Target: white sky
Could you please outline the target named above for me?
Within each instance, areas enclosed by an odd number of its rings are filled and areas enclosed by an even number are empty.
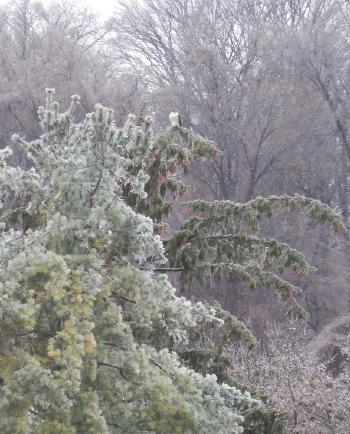
[[[118,3],[118,0],[80,0],[80,3],[88,5],[91,9],[100,14],[102,18],[107,18],[112,15],[113,10],[114,10]]]
[[[78,0],[78,3],[84,4],[89,6],[92,10],[100,14],[101,18],[105,19],[111,16],[113,11],[117,5],[118,4],[118,0]],[[0,5],[2,5],[8,3],[8,0],[0,0]],[[47,4],[50,3],[50,0],[41,0],[43,4]]]

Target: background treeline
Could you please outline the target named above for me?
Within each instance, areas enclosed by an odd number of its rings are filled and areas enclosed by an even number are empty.
[[[72,93],[81,95],[80,116],[92,110],[96,101],[113,108],[117,122],[122,123],[128,113],[152,114],[163,127],[168,123],[167,115],[174,107],[181,113],[183,125],[214,141],[222,152],[215,160],[192,167],[190,183],[195,186],[190,197],[247,201],[260,195],[297,193],[318,199],[339,211],[349,228],[350,93],[349,68],[350,4],[344,0],[151,0],[119,3],[108,21],[103,22],[82,4],[74,2],[53,2],[48,6],[29,0],[15,0],[0,8],[0,146],[8,144],[14,131],[30,140],[38,136],[37,110],[45,88],[55,86],[58,99],[67,104]],[[322,228],[296,227],[293,221],[277,217],[263,227],[267,235],[274,235],[303,251],[319,272],[296,279],[295,283],[304,287],[303,303],[310,314],[310,325],[317,332],[330,320],[349,311],[350,295],[348,279],[350,268],[348,241],[340,236],[337,240]],[[267,289],[249,290],[238,284],[233,285],[223,280],[212,288],[194,287],[193,292],[205,299],[217,299],[240,319],[249,320],[258,335],[267,319],[284,317],[284,310],[271,301],[273,296]],[[14,164],[28,165],[19,151],[12,156]]]

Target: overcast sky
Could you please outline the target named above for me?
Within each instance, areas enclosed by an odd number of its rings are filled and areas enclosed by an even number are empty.
[[[100,14],[102,18],[107,18],[112,15],[111,14],[118,2],[118,0],[78,0],[78,3],[84,4],[89,6],[92,10]],[[6,4],[9,0],[0,0],[0,5]],[[40,0],[42,1],[42,3],[46,4],[50,3],[50,0]]]
[[[118,2],[118,0],[81,0],[81,3],[84,4],[89,5],[93,10],[97,12],[104,18],[105,18],[109,17],[112,13]]]

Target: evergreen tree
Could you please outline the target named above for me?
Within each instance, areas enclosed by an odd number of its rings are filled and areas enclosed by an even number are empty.
[[[186,204],[197,214],[183,225],[179,232],[164,244],[160,236],[166,227],[163,221],[171,210],[170,196],[183,195],[186,189],[181,177],[192,160],[214,156],[216,149],[212,143],[181,127],[173,127],[154,136],[150,117],[136,119],[130,115],[123,129],[115,128],[112,111],[100,105],[80,123],[74,123],[73,112],[80,98],[73,96],[70,108],[62,114],[53,98],[53,90],[48,90],[46,104],[38,112],[43,133],[39,139],[29,142],[15,135],[14,139],[33,161],[33,168],[27,171],[5,164],[11,150],[2,150],[0,156],[0,291],[1,295],[0,318],[0,432],[5,433],[188,433],[241,433],[244,416],[260,406],[260,402],[236,387],[227,374],[228,360],[223,351],[225,343],[238,335],[254,347],[255,340],[244,326],[218,306],[192,302],[178,295],[169,282],[165,271],[176,268],[181,272],[184,287],[193,277],[215,278],[227,269],[232,278],[276,288],[279,295],[290,300],[293,312],[305,315],[291,294],[298,289],[275,274],[289,266],[302,275],[310,268],[302,254],[275,240],[262,239],[257,232],[260,215],[271,213],[276,206],[302,207],[314,221],[328,221],[336,232],[343,229],[337,214],[318,202],[301,197],[259,198],[246,204],[196,201]]]

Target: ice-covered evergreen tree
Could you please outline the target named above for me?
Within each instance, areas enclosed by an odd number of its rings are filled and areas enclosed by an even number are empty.
[[[160,236],[165,226],[163,220],[170,210],[169,195],[184,195],[186,188],[180,178],[191,160],[215,154],[215,145],[178,126],[153,136],[151,119],[130,116],[122,129],[115,128],[112,111],[100,105],[80,123],[74,123],[73,111],[80,98],[73,96],[71,107],[62,114],[53,98],[53,90],[48,90],[46,106],[38,109],[42,132],[40,139],[28,142],[15,135],[14,139],[33,161],[33,168],[27,171],[6,164],[10,149],[2,150],[0,156],[0,390],[0,433],[82,433],[240,433],[244,415],[259,406],[259,402],[237,389],[226,375],[227,361],[222,350],[226,342],[235,336],[241,336],[253,347],[254,339],[246,328],[218,306],[214,307],[177,296],[164,271],[176,267],[182,272],[184,285],[190,278],[202,276],[213,278],[227,268],[232,277],[277,288],[280,295],[292,300],[293,286],[276,275],[273,267],[291,267],[300,274],[307,272],[308,266],[302,254],[275,240],[266,240],[252,233],[261,214],[271,213],[275,205],[304,207],[313,219],[329,221],[335,231],[343,229],[338,215],[319,203],[302,197],[258,199],[247,204],[194,202],[186,205],[199,214],[190,219],[164,246]]]

